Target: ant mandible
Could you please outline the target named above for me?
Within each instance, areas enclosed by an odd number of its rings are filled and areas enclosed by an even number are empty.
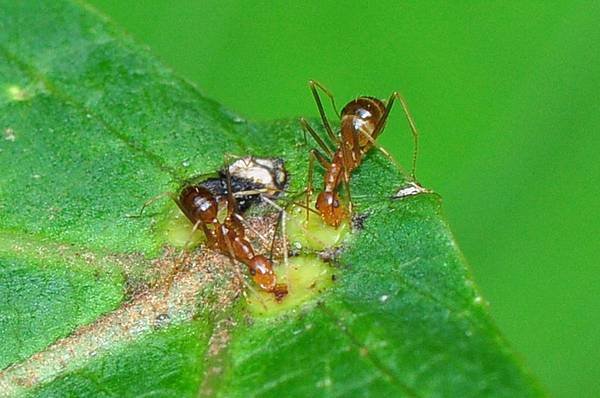
[[[388,152],[376,145],[376,140],[383,131],[390,111],[395,100],[400,101],[412,133],[414,141],[414,146],[411,178],[415,182],[415,171],[418,147],[418,133],[413,119],[409,111],[405,99],[397,92],[393,92],[386,103],[376,98],[367,96],[361,96],[347,104],[338,115],[341,120],[339,134],[335,134],[327,118],[317,89],[321,89],[330,99],[333,107],[337,112],[333,95],[322,84],[311,80],[309,85],[316,103],[323,125],[334,147],[333,149],[321,138],[305,119],[301,117],[300,122],[304,130],[309,133],[325,153],[313,148],[309,155],[309,166],[306,203],[308,209],[312,192],[312,177],[315,159],[325,169],[323,189],[317,197],[315,206],[325,223],[337,228],[348,214],[352,212],[349,185],[351,172],[359,166],[367,153],[375,146],[391,159]],[[348,210],[341,204],[337,189],[343,183],[349,198],[349,206]]]

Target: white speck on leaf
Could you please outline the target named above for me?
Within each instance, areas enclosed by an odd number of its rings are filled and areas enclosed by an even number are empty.
[[[332,381],[331,378],[327,377],[317,382],[316,385],[317,388],[324,388],[329,387],[332,385]]]
[[[16,136],[14,130],[11,128],[6,128],[4,131],[4,139],[8,141],[14,142],[16,140]]]
[[[396,199],[400,199],[408,196],[412,196],[417,195],[423,193],[430,193],[431,191],[425,188],[414,182],[410,182],[399,189],[397,193],[393,197]]]

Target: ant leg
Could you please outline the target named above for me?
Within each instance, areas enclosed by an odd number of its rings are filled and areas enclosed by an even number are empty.
[[[258,231],[254,228],[250,224],[244,217],[237,213],[234,213],[233,216],[243,224],[245,228],[249,229],[252,232],[257,236],[264,242],[262,243],[269,243],[269,240]]]
[[[234,196],[232,191],[231,176],[229,172],[229,168],[227,167],[225,171],[226,171],[226,176],[227,198],[227,216],[229,217],[236,213],[237,213],[237,202]]]
[[[288,243],[286,234],[287,230],[286,225],[287,207],[289,204],[282,208],[274,202],[267,197],[261,196],[261,199],[274,207],[279,210],[279,215],[274,229],[273,234],[270,251],[269,260],[272,262],[273,253],[278,229],[281,228],[281,243],[283,250],[283,254],[287,283],[289,287],[289,279],[288,281],[289,263]]]
[[[258,195],[263,194],[268,192],[269,190],[265,188],[260,188],[262,189],[255,189],[244,191],[239,191],[233,192],[233,194],[234,198],[251,195]],[[286,191],[280,190],[276,190],[279,192],[284,192]]]
[[[269,259],[272,263],[273,259],[273,254],[275,246],[276,238],[277,231],[279,230],[283,213],[279,213],[275,226],[273,234],[273,239],[272,237],[271,244],[269,253]],[[286,231],[282,232],[285,233],[285,232]]]
[[[411,177],[413,181],[416,181],[416,164],[418,153],[418,142],[419,134],[416,125],[408,107],[407,103],[403,97],[398,91],[391,94],[391,95],[386,105],[385,111],[374,132],[372,135],[373,139],[376,139],[383,129],[384,126],[395,99],[397,99],[401,104],[404,113],[412,133],[414,143],[412,165]]]
[[[353,211],[353,207],[350,186],[350,171],[356,167],[357,160],[363,156],[359,149],[360,147],[357,135],[352,133],[352,142],[350,143],[345,140],[341,143],[340,148],[342,157],[341,161],[342,175],[341,175],[343,184],[348,197],[348,210],[350,218],[351,219]],[[359,131],[363,131],[360,128]]]
[[[155,202],[162,198],[166,196],[170,197],[174,202],[178,204],[178,199],[176,195],[174,193],[170,192],[164,192],[151,198],[144,203],[140,210],[138,214],[127,214],[126,217],[131,218],[141,218],[145,209]]]
[[[314,98],[317,105],[318,110],[324,126],[329,136],[333,143],[338,143],[339,141],[332,128],[328,120],[323,107],[320,97],[318,93],[317,88],[319,88],[330,98],[335,111],[337,112],[333,96],[325,87],[316,81],[310,80],[309,85]]]
[[[311,212],[320,217],[321,215],[319,212],[312,208],[306,206],[306,204],[294,201],[289,202],[290,206],[292,204],[307,210],[307,212]]]
[[[328,96],[329,97],[334,111],[338,117],[339,118],[341,118],[341,115],[337,108],[333,94],[323,85],[319,82],[315,80],[311,80],[310,79],[309,84],[311,86],[311,90],[315,90],[316,92],[316,88],[318,88],[322,90],[324,94]]]
[[[190,233],[183,246],[182,251],[180,256],[181,258],[186,251],[187,251],[188,247],[193,240],[193,236],[198,229],[198,228],[201,224],[203,228],[207,239],[209,239],[208,235],[209,235],[206,230],[206,226],[201,222],[203,221],[199,220],[193,225],[193,227]]]
[[[270,191],[275,191],[279,193],[283,193],[291,195],[297,195],[301,194],[306,192],[304,191],[293,191],[281,189],[271,188],[258,188],[260,189],[255,189],[244,191],[239,191],[233,192],[233,196],[236,198],[244,196],[253,195],[260,195],[268,193]]]
[[[343,180],[344,188],[346,192],[348,199],[348,208],[349,218],[351,221],[352,217],[353,211],[353,206],[351,193],[350,188],[350,176],[346,169],[347,168],[344,168],[343,173]],[[351,228],[351,222],[349,225],[350,225]]]
[[[316,159],[320,164],[323,167],[327,170],[331,166],[326,157],[319,152],[315,149],[312,149],[309,153],[309,166],[307,178],[306,200],[307,218],[307,223],[309,219],[309,214],[310,202],[313,190],[313,180],[314,160]]]
[[[242,158],[241,156],[232,153],[226,152],[224,152],[223,155],[223,160],[226,165],[228,161],[232,160],[236,160]]]
[[[229,169],[229,167],[234,163],[239,160],[243,161],[245,166],[249,166],[252,162],[254,158],[251,156],[242,156],[227,152],[223,154],[223,162],[225,165],[224,169],[230,170]]]
[[[331,162],[321,153],[317,150],[315,149],[310,150],[310,155],[314,157],[324,169],[329,169],[331,166]]]
[[[314,161],[314,157],[310,155],[312,154],[313,150],[311,150],[309,154],[309,165],[308,169],[307,178],[306,197],[305,197],[307,213],[306,211],[306,220],[308,223],[309,219],[309,213],[308,208],[310,207],[310,203],[313,189],[312,179],[313,177]]]
[[[396,95],[401,104],[406,117],[412,132],[414,144],[413,152],[412,167],[411,176],[413,181],[416,181],[416,165],[418,153],[418,141],[419,135],[413,118],[410,112],[407,104],[404,98],[397,92]]]
[[[181,262],[184,258],[186,253],[187,247],[192,240],[194,234],[197,230],[201,223],[204,228],[205,226],[200,220],[195,223],[189,236],[185,243],[183,248],[181,252],[177,258],[177,261],[175,265],[171,270],[167,276],[165,282],[165,291],[169,291],[171,288],[175,277],[179,272],[181,268]]]
[[[280,217],[281,221],[282,241],[283,251],[284,263],[287,267],[288,263],[288,249],[286,233],[286,211],[281,207],[271,200],[263,196],[260,198],[267,203],[271,205],[279,211],[281,215]],[[273,240],[272,244],[273,244],[277,230],[277,227],[274,233]],[[279,220],[278,223],[279,225]]]
[[[321,148],[331,159],[333,156],[333,152],[326,144],[322,139],[314,130],[304,118],[300,118],[300,123],[304,130],[304,138],[306,144],[306,132],[308,132]]]
[[[399,170],[403,173],[407,173],[404,169],[388,151],[378,144],[377,143],[373,138],[373,137],[366,133],[362,131],[359,132],[369,141],[371,145],[382,153],[383,153],[390,162]],[[414,176],[410,176],[413,177],[414,179]]]

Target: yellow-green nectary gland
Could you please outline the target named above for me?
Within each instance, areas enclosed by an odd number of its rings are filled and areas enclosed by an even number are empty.
[[[178,208],[174,207],[164,222],[161,229],[165,235],[167,241],[172,247],[183,248],[187,244],[187,248],[193,248],[205,240],[204,232],[197,230],[192,234],[193,227],[189,220],[181,213]]]
[[[281,312],[297,306],[321,293],[332,285],[336,269],[327,264],[321,260],[315,255],[307,255],[290,258],[287,267],[284,263],[274,268],[279,282],[288,284],[288,295],[278,302],[272,294],[253,289],[247,296],[248,307],[251,313],[264,316],[275,315]]]
[[[338,246],[349,231],[348,221],[344,221],[337,229],[324,223],[321,217],[313,212],[309,212],[307,221],[307,210],[301,207],[294,207],[290,212],[286,227],[288,240],[292,248],[303,251],[318,252],[333,247]]]
[[[306,209],[299,207],[294,207],[288,213],[286,229],[286,236],[292,248],[300,249],[303,255],[290,258],[287,267],[280,258],[279,265],[274,267],[278,283],[288,283],[288,295],[278,302],[272,293],[262,292],[257,285],[248,293],[247,300],[250,311],[256,315],[273,315],[297,306],[313,298],[332,286],[336,269],[319,259],[316,253],[329,248],[338,247],[349,232],[348,222],[344,222],[336,229],[325,224],[317,214],[311,212],[307,222]],[[191,236],[192,225],[182,213],[174,205],[160,227],[163,232],[167,242],[173,247],[182,248],[187,243],[190,250],[205,241],[204,233],[197,231]]]

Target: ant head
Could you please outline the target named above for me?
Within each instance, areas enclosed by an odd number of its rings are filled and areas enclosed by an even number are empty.
[[[262,289],[269,292],[273,292],[277,286],[276,281],[276,277],[273,271],[271,261],[262,255],[258,255],[253,257],[250,261],[250,270],[253,279],[256,284]]]
[[[339,199],[337,192],[322,192],[317,196],[316,207],[325,222],[326,223],[336,228],[339,226],[346,215],[346,211]]]

